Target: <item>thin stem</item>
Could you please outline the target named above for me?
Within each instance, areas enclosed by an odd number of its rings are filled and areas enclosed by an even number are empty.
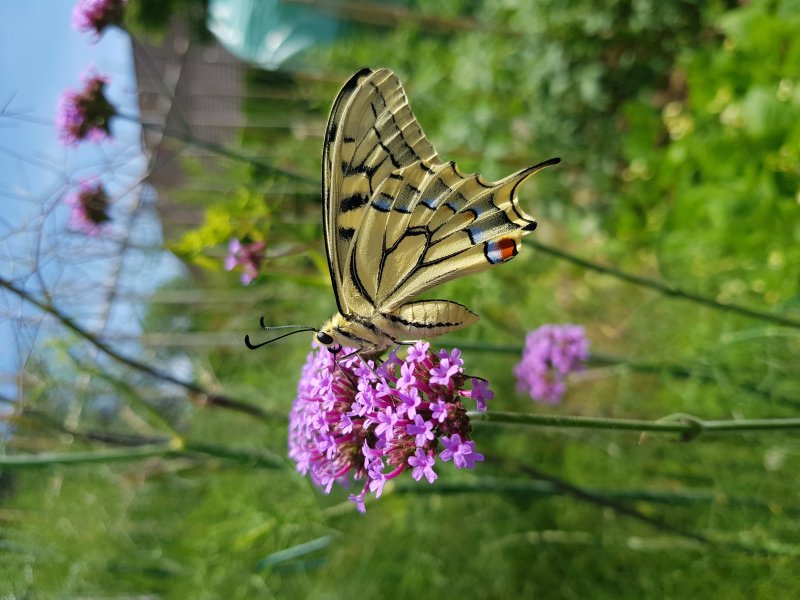
[[[227,409],[243,413],[266,421],[271,419],[271,415],[259,407],[248,403],[225,396],[214,394],[195,384],[184,381],[154,367],[122,354],[80,326],[76,322],[53,306],[36,298],[26,291],[18,287],[8,280],[0,276],[0,286],[8,290],[56,319],[64,326],[93,345],[107,355],[119,362],[154,377],[177,385],[185,389],[194,399],[198,403]]]
[[[528,465],[517,464],[517,468],[524,473],[537,479],[549,482],[555,489],[572,496],[580,500],[611,509],[617,513],[645,523],[657,529],[682,536],[703,543],[709,543],[709,539],[700,534],[681,530],[654,516],[646,515],[638,510],[614,499],[606,498],[591,491],[549,474]]]
[[[722,495],[712,490],[691,488],[678,490],[626,489],[610,489],[587,487],[582,487],[583,490],[595,496],[610,500],[621,501],[641,502],[674,506],[693,506],[699,504],[720,504],[770,512],[773,507],[768,503],[754,498]],[[486,477],[482,477],[474,480],[437,482],[435,486],[420,486],[415,482],[404,481],[396,483],[393,489],[396,493],[419,494],[437,494],[441,495],[469,493],[510,494],[518,494],[542,496],[555,496],[565,494],[565,490],[555,485],[553,481]],[[787,508],[782,506],[781,511],[786,514],[795,515],[800,514],[800,509],[791,507]]]
[[[69,465],[122,462],[144,459],[159,456],[165,456],[177,452],[176,448],[170,443],[164,444],[154,444],[106,450],[100,450],[81,452],[47,452],[32,454],[20,454],[0,456],[0,467],[7,468],[22,468],[45,467],[55,465]]]
[[[232,460],[241,464],[254,466],[271,469],[280,469],[285,468],[286,464],[285,460],[278,456],[265,450],[255,451],[238,449],[220,445],[200,442],[187,442],[184,445],[186,452],[195,453],[228,460]]]
[[[722,539],[718,536],[709,537],[695,532],[681,530],[657,517],[647,515],[627,505],[611,499],[602,497],[594,492],[576,485],[527,465],[517,464],[516,468],[532,477],[552,483],[557,489],[578,499],[609,508],[620,514],[636,519],[664,531],[677,534],[695,541],[734,551],[767,556],[788,554],[795,555],[796,551],[793,547],[787,552],[781,549],[777,551],[771,548],[742,543],[738,540],[730,541]]]
[[[719,433],[788,430],[800,429],[800,418],[770,419],[712,420],[705,420],[686,414],[676,414],[657,421],[576,416],[547,415],[504,412],[485,412],[469,411],[468,415],[473,423],[506,424],[570,428],[622,430],[645,432],[679,433],[686,442],[703,433],[715,432]]]
[[[184,442],[177,438],[166,442],[110,449],[74,452],[46,452],[31,454],[17,454],[0,456],[0,468],[28,468],[47,467],[57,465],[74,465],[136,461],[156,457],[169,457],[201,455],[235,461],[246,465],[272,469],[279,469],[285,466],[283,461],[271,454],[246,451],[212,444]]]
[[[269,173],[300,182],[312,184],[315,188],[319,186],[319,181],[283,168],[272,165],[256,158],[242,154],[219,144],[199,139],[189,131],[174,131],[157,124],[144,123],[134,116],[116,113],[115,117],[140,124],[142,128],[156,130],[169,137],[198,148],[207,150],[221,156],[252,165]]]
[[[256,451],[239,449],[211,443],[187,441],[177,434],[169,438],[163,438],[75,429],[65,426],[46,413],[30,409],[24,409],[19,417],[32,419],[44,426],[88,442],[99,442],[110,445],[119,446],[134,451],[127,453],[96,451],[77,453],[62,453],[23,455],[13,455],[13,462],[19,467],[42,466],[53,464],[77,464],[89,462],[113,462],[121,460],[134,460],[160,454],[154,450],[158,448],[166,449],[166,454],[173,456],[179,455],[184,456],[201,455],[234,461],[244,465],[273,469],[283,469],[286,465],[285,460],[271,452],[264,450]],[[153,454],[141,448],[153,448]],[[83,460],[80,456],[89,457],[89,460]],[[72,454],[79,454],[77,459]]]
[[[87,364],[72,353],[67,350],[68,355],[76,366],[82,372],[89,375],[94,378],[107,382],[121,397],[125,398],[134,405],[139,407],[157,424],[168,430],[171,434],[177,436],[179,433],[170,421],[161,411],[158,407],[147,401],[135,391],[134,386],[119,378],[115,377],[111,374],[93,366]]]
[[[130,434],[102,431],[80,430],[65,425],[48,413],[36,409],[28,408],[23,406],[12,419],[17,427],[27,419],[33,421],[37,424],[68,435],[74,438],[89,442],[100,442],[108,445],[130,447],[168,444],[169,438],[162,437],[147,437],[135,434]],[[177,435],[172,439],[178,439]]]
[[[795,328],[800,328],[800,320],[790,318],[730,303],[721,302],[710,297],[683,290],[670,284],[628,273],[615,268],[584,259],[570,253],[542,243],[532,240],[532,246],[544,252],[590,270],[606,274],[631,283],[654,290],[664,295],[682,299],[705,305],[717,310],[726,311],[757,319]]]
[[[717,383],[720,375],[733,375],[723,369],[717,369],[713,372],[708,368],[685,367],[679,364],[638,361],[619,356],[613,356],[600,353],[592,352],[587,361],[588,366],[616,366],[640,373],[655,374],[666,374],[677,379],[688,379],[693,378],[708,383]],[[760,388],[756,385],[749,383],[731,380],[730,384],[746,392],[758,395],[776,403],[791,407],[796,409],[800,408],[800,400]],[[501,345],[455,340],[450,344],[464,350],[469,350],[521,356],[523,349],[523,345]]]

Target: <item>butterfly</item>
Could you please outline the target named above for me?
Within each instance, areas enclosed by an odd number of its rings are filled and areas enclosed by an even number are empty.
[[[476,322],[480,318],[461,304],[446,300],[412,300],[416,296],[444,282],[506,262],[518,254],[522,238],[536,229],[536,221],[522,210],[515,195],[520,184],[536,172],[561,160],[556,158],[531,166],[496,182],[488,182],[477,174],[462,174],[453,162],[442,162],[411,111],[402,83],[391,70],[362,68],[342,88],[332,106],[324,140],[322,183],[323,221],[325,246],[338,312],[317,331],[317,340],[334,353],[347,345],[363,355],[377,354],[401,341],[438,336]]]

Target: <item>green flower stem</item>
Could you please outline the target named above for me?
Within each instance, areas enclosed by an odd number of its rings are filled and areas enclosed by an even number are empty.
[[[230,159],[249,164],[267,173],[295,181],[313,185],[315,190],[319,187],[319,181],[283,168],[265,162],[257,158],[245,155],[224,146],[197,138],[188,131],[174,131],[157,124],[144,123],[136,116],[115,113],[114,116],[121,119],[139,124],[144,129],[156,130],[166,136],[180,141],[184,143]]]
[[[17,286],[10,281],[0,276],[0,288],[4,288],[53,317],[65,327],[94,346],[101,351],[115,360],[129,367],[161,380],[169,382],[182,387],[197,404],[217,407],[239,412],[266,421],[272,420],[274,416],[258,406],[222,395],[211,393],[200,386],[173,376],[166,372],[122,354],[111,346],[83,328],[75,321],[47,302],[40,300],[25,290]]]
[[[715,372],[728,375],[732,374],[719,370],[712,372],[710,368],[689,368],[678,364],[638,361],[619,356],[613,356],[600,353],[592,352],[587,361],[587,365],[602,367],[621,367],[634,372],[650,374],[665,374],[678,379],[696,379],[708,383],[717,383],[719,379]],[[522,345],[500,345],[456,340],[448,344],[464,350],[469,350],[521,356],[523,349]],[[745,391],[765,398],[773,402],[796,409],[800,408],[800,400],[764,389],[752,384],[732,381],[731,385]]]
[[[665,373],[678,378],[688,378],[695,377],[709,381],[716,381],[716,377],[701,369],[691,369],[677,364],[648,362],[633,360],[624,357],[608,355],[592,351],[586,363],[592,366],[618,366],[637,372],[654,374]],[[500,345],[466,341],[454,340],[447,346],[453,346],[461,349],[521,356],[523,351],[523,345]],[[745,386],[740,386],[751,391],[757,391]]]
[[[326,535],[307,542],[302,543],[270,554],[259,561],[256,566],[256,571],[262,571],[267,568],[298,559],[307,555],[327,548],[334,540],[336,536],[332,535]]]
[[[105,444],[121,446],[128,448],[157,447],[174,448],[170,455],[183,454],[187,455],[197,454],[234,461],[247,465],[269,468],[283,468],[287,465],[284,459],[264,449],[257,452],[250,450],[242,450],[210,443],[186,441],[178,434],[174,434],[169,438],[147,437],[98,431],[73,429],[66,427],[48,414],[31,409],[23,408],[16,422],[20,423],[20,417],[32,419],[40,425],[71,436],[89,443],[98,442]]]
[[[800,418],[772,419],[712,420],[705,420],[686,414],[676,414],[657,421],[592,417],[531,414],[504,412],[486,412],[468,411],[472,423],[505,424],[568,428],[621,430],[645,432],[681,433],[687,441],[702,433],[715,432],[721,433],[734,432],[750,432],[800,429]]]
[[[620,367],[635,372],[649,374],[664,374],[677,379],[693,379],[712,384],[718,384],[721,378],[728,378],[728,384],[741,390],[761,397],[773,403],[792,408],[796,410],[800,409],[800,399],[751,383],[735,380],[743,373],[738,372],[735,374],[723,368],[701,367],[687,367],[672,363],[655,363],[632,360],[622,357],[592,352],[586,363],[591,366],[603,366]]]
[[[165,442],[145,444],[137,446],[100,450],[72,452],[46,452],[31,454],[17,454],[0,456],[0,468],[28,468],[47,467],[57,465],[76,465],[135,461],[156,457],[188,457],[200,455],[234,461],[245,465],[271,469],[283,469],[286,461],[270,453],[263,451],[257,453],[213,444],[184,442],[177,437]]]
[[[606,274],[631,283],[654,290],[664,295],[682,299],[705,305],[718,310],[731,312],[757,319],[795,328],[800,328],[800,320],[795,319],[734,304],[721,302],[710,297],[686,291],[667,283],[624,272],[618,269],[590,261],[551,246],[533,240],[528,243],[539,250],[587,269]]]
[[[185,451],[189,453],[194,453],[234,461],[244,465],[256,466],[261,468],[274,469],[282,469],[286,467],[286,460],[272,453],[262,449],[257,452],[249,450],[244,450],[213,444],[187,441],[184,446]]]
[[[127,448],[78,452],[47,452],[32,454],[20,454],[0,456],[0,468],[23,468],[46,467],[56,465],[71,465],[122,462],[140,460],[153,457],[174,454],[177,450],[176,446],[170,442],[163,444],[151,444]]]
[[[642,502],[675,506],[692,506],[700,504],[715,504],[767,511],[771,510],[769,503],[753,498],[730,496],[710,490],[689,489],[679,490],[658,490],[638,489],[622,490],[591,488],[580,489],[597,497],[617,501]],[[438,481],[435,486],[420,486],[415,482],[397,481],[392,489],[395,493],[418,494],[437,494],[441,495],[471,493],[504,493],[543,496],[554,496],[567,495],[567,491],[558,487],[549,481],[483,477],[468,481]],[[794,515],[798,514],[798,509],[781,507],[782,512]]]
[[[81,360],[67,350],[67,353],[73,361],[76,366],[83,372],[88,374],[92,377],[107,382],[118,393],[120,397],[127,399],[130,403],[142,409],[150,418],[154,426],[159,425],[168,431],[172,436],[178,436],[179,433],[174,426],[164,414],[154,405],[147,401],[135,391],[134,386],[119,378]]]

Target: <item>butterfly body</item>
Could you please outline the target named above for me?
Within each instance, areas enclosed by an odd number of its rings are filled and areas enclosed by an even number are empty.
[[[441,161],[414,117],[401,84],[392,71],[362,69],[345,84],[334,103],[328,123],[323,153],[323,220],[327,254],[338,311],[317,333],[321,344],[357,347],[362,354],[377,353],[401,341],[437,336],[476,322],[479,317],[460,304],[444,300],[412,301],[416,296],[439,284],[508,261],[519,252],[522,237],[535,230],[536,222],[519,207],[515,192],[520,184],[538,170],[558,162],[557,158],[520,171],[497,182],[488,182],[477,174],[462,174],[454,163]]]

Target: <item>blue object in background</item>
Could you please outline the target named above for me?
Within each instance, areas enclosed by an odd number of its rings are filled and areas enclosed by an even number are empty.
[[[277,70],[288,60],[312,45],[331,42],[340,35],[343,24],[330,10],[320,10],[312,7],[291,5],[275,0],[209,0],[207,27],[231,53],[244,60],[270,70]]]

